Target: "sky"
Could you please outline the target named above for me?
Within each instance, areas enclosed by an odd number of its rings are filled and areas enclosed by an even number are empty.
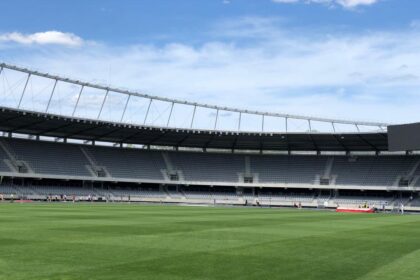
[[[420,14],[420,1],[408,0],[173,0],[112,1],[108,0],[36,1],[2,0],[0,4],[0,61],[46,72],[59,74],[82,80],[116,86],[155,95],[217,105],[276,112],[335,118],[398,123],[420,121]]]

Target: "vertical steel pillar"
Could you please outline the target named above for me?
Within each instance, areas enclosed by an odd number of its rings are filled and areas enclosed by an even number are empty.
[[[75,115],[80,99],[81,96],[84,88],[84,85],[82,85],[77,99],[72,115],[73,116]]]
[[[330,123],[332,124],[332,127],[335,134],[336,131],[334,122]]]
[[[0,69],[0,76],[2,74],[3,70],[3,66],[1,66]]]
[[[358,124],[355,124],[356,127],[358,132],[360,132],[360,130]]]
[[[28,77],[27,77],[25,85],[20,98],[18,105],[18,109],[20,108],[21,104],[22,101],[27,87],[29,81],[31,76],[31,74],[28,74]]]
[[[48,111],[53,95],[55,91],[56,86],[58,82],[58,80],[55,80],[55,82],[51,93],[49,99],[45,112],[48,113]]]
[[[101,106],[97,119],[101,118],[100,117],[105,103],[109,92],[109,89],[107,90],[102,103]]]
[[[238,128],[238,131],[240,131],[241,127],[241,122],[242,112],[239,112]]]
[[[126,110],[128,106],[129,101],[131,97],[131,95],[128,95],[128,97],[126,101],[122,115],[120,121],[121,122],[123,121],[126,111]]]
[[[149,112],[153,99],[150,99],[150,100],[146,114],[144,120],[143,125],[146,124],[147,119]]]
[[[288,131],[288,119],[286,116],[285,120],[285,124],[286,134]]]
[[[309,128],[309,132],[312,132],[311,121],[312,120],[308,119]]]
[[[214,130],[216,130],[217,126],[219,113],[219,109],[217,109],[216,114],[215,122],[214,126]]]
[[[264,127],[265,119],[265,115],[262,115],[262,119],[261,132],[264,132]]]
[[[172,102],[169,116],[167,122],[167,127],[169,127],[169,125],[170,121],[174,106],[174,102]]]
[[[195,105],[194,104],[194,108],[192,117],[190,127],[190,129],[192,129],[195,116],[197,106]]]

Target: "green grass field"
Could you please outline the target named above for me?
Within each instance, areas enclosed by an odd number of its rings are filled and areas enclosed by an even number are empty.
[[[340,214],[331,212],[276,209],[229,208],[102,204],[20,204],[2,203],[0,207],[0,279],[200,279],[335,279],[374,279],[387,280],[420,279],[420,215]]]

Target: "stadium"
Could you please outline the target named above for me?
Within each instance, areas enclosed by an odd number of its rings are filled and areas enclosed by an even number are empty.
[[[404,205],[407,211],[420,211],[420,199],[417,194],[420,183],[420,157],[408,150],[397,152],[389,151],[387,125],[383,123],[358,122],[259,112],[195,103],[188,101],[166,99],[78,81],[1,63],[2,74],[6,83],[4,96],[16,94],[17,107],[2,107],[0,117],[3,136],[0,142],[2,162],[1,168],[2,190],[6,199],[49,200],[105,201],[270,206],[296,206],[316,208],[363,207],[394,211]],[[80,89],[70,115],[54,113],[54,97],[64,93],[62,83]],[[37,111],[26,109],[29,83],[34,91],[40,88],[49,93],[43,108]],[[143,123],[126,122],[127,107],[134,111],[129,105],[139,103],[138,99],[147,105]],[[160,107],[170,108],[165,127],[148,121],[152,105],[158,102]],[[237,130],[218,130],[218,117],[226,112],[237,114]],[[181,112],[192,111],[189,127],[178,127],[172,121],[177,106]],[[107,114],[112,118],[118,117],[119,121],[106,119],[105,109],[110,110],[119,94],[125,101],[121,115]],[[261,129],[257,131],[242,131],[244,114],[260,120]],[[214,118],[214,129],[201,129],[193,123],[202,124],[198,111],[211,110],[215,113],[200,116]],[[94,94],[101,98],[99,111],[95,112],[81,103],[85,95],[95,98]],[[285,132],[267,131],[264,122],[271,117],[271,123],[284,123]],[[290,123],[294,121],[306,122],[308,127],[302,132],[290,131]],[[332,132],[313,130],[316,123],[329,126]],[[353,127],[353,131],[337,132],[339,126]],[[97,118],[84,117],[82,113],[88,111]],[[35,92],[38,97],[43,95]]]
[[[418,106],[420,102],[420,2],[411,0],[164,0],[40,1],[0,1],[0,228],[0,280],[135,280],[234,280],[275,279],[290,280],[418,280],[420,273],[420,121]]]
[[[385,123],[377,123],[330,119],[244,110],[163,98],[85,82],[2,63],[0,67],[2,95],[6,101],[0,109],[0,153],[2,242],[8,249],[3,253],[14,257],[2,263],[13,265],[24,262],[19,271],[3,268],[2,279],[139,279],[182,279],[269,278],[283,275],[281,279],[352,279],[368,273],[374,266],[393,261],[394,254],[406,252],[411,246],[379,245],[377,235],[383,234],[384,225],[389,238],[418,238],[417,215],[399,216],[404,213],[420,211],[420,156],[416,155],[418,127],[414,125],[389,126]],[[394,279],[397,263],[375,273],[367,279]],[[67,97],[62,104],[55,99],[69,92],[77,92],[73,105]],[[220,129],[227,116],[233,118],[236,129]],[[260,130],[245,130],[247,117],[258,124]],[[301,130],[292,131],[294,121],[306,124]],[[358,272],[343,264],[361,265],[361,261],[365,263]],[[13,253],[21,249],[29,251],[29,262],[24,255]],[[284,131],[274,131],[270,123],[283,125]],[[202,119],[211,118],[212,128],[199,128],[208,121]],[[347,255],[332,253],[331,248],[348,251]],[[303,261],[309,266],[301,271],[295,268]],[[98,111],[90,108],[88,100],[95,100]],[[58,250],[50,248],[45,242],[57,242]],[[382,213],[380,214],[343,214],[334,212]],[[183,127],[172,120],[188,119]],[[404,264],[410,266],[417,262],[415,256]],[[244,268],[254,255],[257,262]],[[141,121],[126,117],[130,115],[141,116]],[[148,120],[161,118],[162,124]],[[177,106],[182,117],[176,117]],[[323,268],[327,263],[332,264],[330,269]],[[203,271],[204,263],[208,264],[208,270]],[[214,111],[204,115],[199,111]],[[335,277],[336,273],[343,273],[343,277]],[[140,110],[138,104],[147,104]],[[152,115],[153,107],[158,117]],[[156,260],[165,262],[157,265]]]

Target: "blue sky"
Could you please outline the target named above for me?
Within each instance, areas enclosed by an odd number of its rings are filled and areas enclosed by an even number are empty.
[[[420,94],[420,1],[408,0],[199,0],[87,1],[40,1],[6,0],[0,2],[0,60],[50,72],[61,73],[68,76],[140,90],[147,93],[220,105],[242,107],[261,110],[340,118],[375,120],[391,122],[406,122],[419,120],[418,107]]]
[[[334,30],[344,30],[350,32],[359,32],[369,30],[392,30],[405,29],[419,17],[420,2],[411,0],[382,0],[370,5],[362,5],[352,8],[344,8],[338,4],[316,4],[308,4],[306,0],[299,3],[284,4],[269,0],[232,0],[228,1],[218,0],[130,0],[118,1],[114,0],[64,1],[45,0],[33,1],[17,0],[0,2],[2,13],[0,20],[0,31],[5,32],[16,31],[26,33],[31,33],[47,30],[56,30],[73,33],[83,38],[114,44],[139,43],[139,42],[157,44],[174,41],[186,43],[193,43],[204,42],[209,39],[208,31],[218,22],[247,16],[258,17],[283,18],[283,26],[305,30],[321,29],[321,31]]]

